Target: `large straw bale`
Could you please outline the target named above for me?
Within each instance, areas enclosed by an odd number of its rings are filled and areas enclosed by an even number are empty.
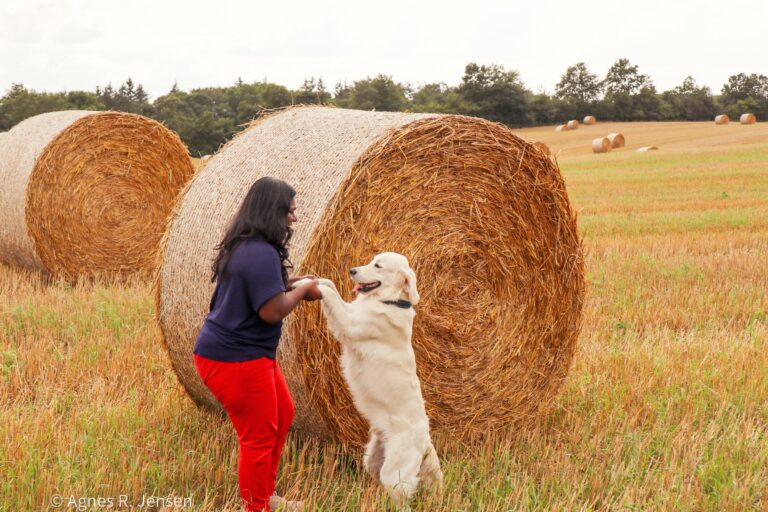
[[[593,140],[592,143],[592,148],[594,153],[603,153],[611,151],[612,147],[611,142],[607,137],[601,137]]]
[[[348,269],[385,250],[406,254],[417,274],[422,300],[416,307],[413,343],[428,414],[435,430],[469,438],[512,423],[523,425],[547,409],[568,371],[580,326],[585,283],[582,250],[565,187],[556,163],[502,125],[463,116],[372,112],[304,106],[262,117],[218,152],[191,182],[169,222],[156,281],[157,316],[171,363],[188,394],[201,406],[221,408],[195,372],[191,352],[207,311],[214,286],[210,281],[215,247],[254,180],[267,175],[288,181],[297,191],[298,219],[289,251],[297,274],[312,273],[334,280],[347,301],[353,299]],[[285,320],[278,358],[296,403],[295,429],[360,447],[368,428],[356,411],[340,371],[338,342],[330,337],[318,303],[305,303]]]
[[[609,140],[613,149],[620,148],[625,146],[625,138],[623,134],[617,132],[613,132],[606,135]]]
[[[583,122],[584,125],[593,125],[597,123],[596,117],[594,116],[589,115],[584,117]]]
[[[727,124],[731,121],[730,120],[729,116],[725,114],[720,114],[722,115],[717,115],[715,118],[715,123],[718,125],[723,125]]]
[[[69,279],[96,274],[124,277],[135,273],[150,276],[154,267],[156,250],[176,194],[192,174],[193,168],[185,146],[175,134],[157,122],[137,115],[114,112],[67,111],[42,114],[22,121],[0,139],[0,248],[0,260]]]
[[[755,124],[757,120],[755,115],[751,113],[746,113],[741,115],[740,119],[740,123],[746,125],[748,125]]]
[[[644,146],[637,149],[637,152],[646,152],[659,150],[658,146]]]
[[[568,131],[570,130],[569,126],[566,124],[562,125],[560,125],[556,126],[555,131],[559,132]]]
[[[579,124],[578,120],[570,120],[567,122],[567,126],[569,130],[574,130],[579,128]]]

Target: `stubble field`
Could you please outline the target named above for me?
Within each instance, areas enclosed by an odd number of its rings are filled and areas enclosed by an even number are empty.
[[[546,142],[557,152],[587,251],[588,292],[582,333],[573,366],[552,413],[536,427],[473,446],[436,438],[446,479],[442,495],[420,495],[413,508],[422,511],[591,510],[649,510],[712,511],[768,510],[768,124],[716,126],[712,123],[606,123],[557,134],[552,127],[518,130],[519,135]],[[147,283],[67,285],[0,264],[0,512],[51,510],[60,498],[59,510],[116,510],[120,495],[137,506],[145,496],[190,498],[178,507],[158,510],[238,510],[236,470],[237,439],[227,418],[196,409],[175,378],[155,325],[151,289]],[[355,460],[335,447],[291,434],[283,458],[277,489],[292,499],[308,499],[308,511],[387,510],[387,500]],[[608,154],[592,155],[589,140],[619,130],[627,136],[628,147]],[[633,149],[650,144],[662,147],[657,153],[636,153]],[[98,497],[115,500],[112,508],[95,504]]]

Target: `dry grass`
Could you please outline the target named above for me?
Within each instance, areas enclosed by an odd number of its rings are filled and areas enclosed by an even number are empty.
[[[421,496],[414,509],[424,511],[601,510],[768,511],[768,265],[764,264],[768,247],[768,144],[687,141],[684,148],[663,126],[648,126],[650,134],[621,127],[633,144],[659,143],[658,134],[670,135],[661,152],[637,154],[632,146],[606,155],[578,154],[560,159],[571,199],[576,206],[587,252],[588,289],[584,327],[573,366],[551,416],[532,430],[511,433],[477,446],[464,445],[453,439],[436,438],[446,476],[446,490],[441,496]],[[0,266],[0,469],[5,477],[0,485],[0,511],[45,510],[53,493],[71,496],[162,495],[193,496],[193,511],[236,510],[236,437],[227,420],[196,409],[179,385],[154,325],[151,291],[146,284],[43,285],[35,275]],[[356,463],[332,444],[322,445],[290,435],[277,487],[291,497],[308,498],[314,511],[386,510],[386,499]],[[691,132],[711,140],[699,123],[691,123]],[[580,137],[592,129],[585,127],[571,135]]]
[[[628,145],[613,152],[634,152],[638,147],[655,145],[671,151],[694,150],[723,147],[763,144],[768,140],[768,123],[759,123],[749,126],[732,123],[724,126],[715,124],[710,121],[700,122],[666,122],[662,123],[646,122],[617,123],[609,122],[601,122],[595,125],[582,126],[580,130],[564,133],[555,132],[553,126],[521,129],[514,132],[527,139],[541,141],[547,144],[555,155],[559,152],[560,159],[578,156],[583,156],[594,159],[591,149],[591,141],[595,138],[611,132],[619,132],[625,135]]]

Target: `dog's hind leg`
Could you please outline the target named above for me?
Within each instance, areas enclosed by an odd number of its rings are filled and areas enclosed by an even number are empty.
[[[427,452],[422,461],[418,474],[419,479],[425,486],[434,490],[438,490],[442,487],[443,477],[438,457],[433,445],[431,443]]]
[[[378,431],[372,428],[370,431],[370,438],[365,450],[365,454],[363,460],[364,467],[373,478],[379,483],[381,483],[380,474],[385,459],[384,446],[384,442],[382,437]]]
[[[423,459],[422,454],[414,445],[410,435],[394,436],[385,440],[384,449],[384,462],[380,472],[380,483],[385,487],[400,511],[409,511],[409,500],[416,490],[419,483],[418,473]]]

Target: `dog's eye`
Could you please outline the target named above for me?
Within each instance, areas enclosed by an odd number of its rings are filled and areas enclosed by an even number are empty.
[[[373,266],[375,266],[375,268],[383,268],[377,263]]]

